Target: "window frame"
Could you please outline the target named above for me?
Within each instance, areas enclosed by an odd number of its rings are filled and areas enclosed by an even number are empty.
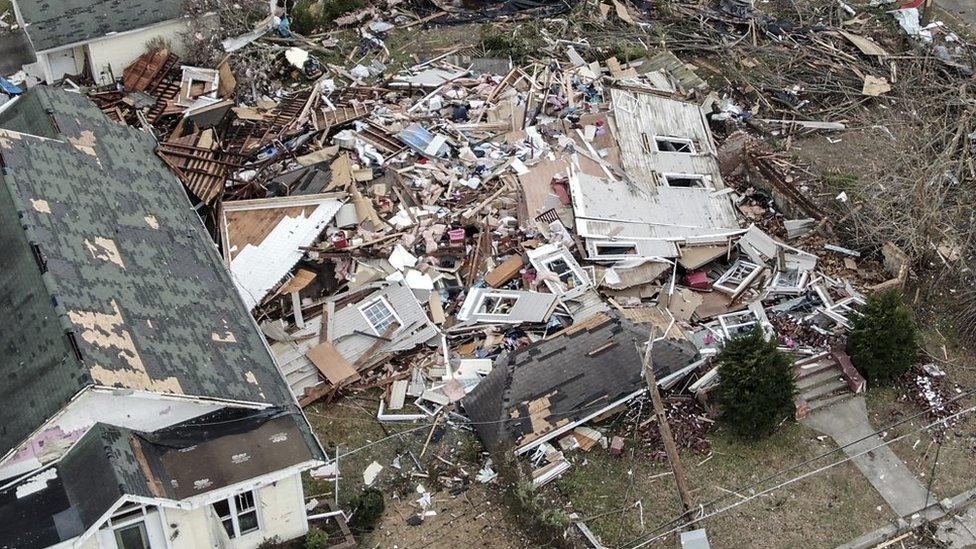
[[[379,296],[365,302],[357,307],[357,308],[369,326],[377,336],[382,336],[386,329],[393,324],[403,325],[402,321],[385,296]],[[380,331],[367,314],[366,310],[380,302],[389,313],[389,317],[394,321],[383,327],[383,331]]]
[[[653,135],[652,138],[655,151],[659,153],[665,153],[691,155],[697,154],[697,148],[693,140],[688,138],[677,137],[661,135]],[[681,143],[687,145],[690,150],[688,151],[676,151],[662,150],[660,144],[663,141],[668,142]]]
[[[504,318],[510,316],[517,306],[520,296],[507,295],[499,292],[483,292],[480,296],[474,308],[473,314],[482,317]],[[507,312],[500,313],[488,312],[482,312],[482,308],[488,299],[504,300],[508,300],[513,303]]]
[[[639,247],[637,241],[615,241],[608,240],[593,242],[591,259],[606,260],[615,260],[641,258]],[[634,249],[634,254],[601,253],[600,247],[630,247]]]
[[[131,502],[123,505],[112,514],[107,522],[108,529],[111,533],[111,538],[117,547],[121,547],[118,536],[118,531],[136,526],[140,528],[146,547],[151,547],[151,543],[149,539],[149,532],[146,520],[152,507],[148,507],[143,504]]]
[[[665,186],[673,188],[710,189],[711,187],[710,177],[704,174],[692,173],[666,172],[668,173],[662,173],[661,176]],[[698,186],[671,185],[671,179],[676,179],[678,178],[699,180],[702,185]]]
[[[263,522],[258,503],[258,499],[255,490],[247,490],[234,494],[227,498],[218,500],[211,503],[211,507],[225,533],[226,533],[229,539],[238,539],[256,532],[263,530]],[[240,523],[241,515],[254,514],[256,527],[246,531],[242,531]],[[252,507],[244,509],[238,508],[238,498],[245,496],[250,493]],[[216,508],[217,503],[227,503],[229,515],[222,516]],[[232,532],[228,532],[224,522],[230,519]]]

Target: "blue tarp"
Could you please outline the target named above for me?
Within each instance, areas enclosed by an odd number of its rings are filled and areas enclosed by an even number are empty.
[[[0,75],[0,91],[12,95],[19,95],[23,93],[23,89],[15,85],[5,78]]]

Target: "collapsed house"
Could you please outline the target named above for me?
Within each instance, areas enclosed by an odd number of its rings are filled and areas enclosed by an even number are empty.
[[[300,473],[324,462],[324,454],[275,364],[262,337],[177,180],[153,153],[156,145],[150,135],[109,121],[85,96],[46,87],[36,87],[0,110],[0,163],[3,167],[0,194],[0,233],[7,256],[0,277],[0,310],[13,321],[0,335],[0,368],[6,381],[0,388],[0,545],[7,547],[164,547],[173,542],[186,547],[255,547],[270,538],[291,539],[308,531]]]
[[[97,84],[109,84],[122,75],[122,71],[141,54],[147,41],[158,40],[179,45],[182,34],[188,30],[187,20],[184,16],[184,2],[180,0],[146,0],[119,2],[104,0],[69,0],[54,2],[42,0],[12,0],[17,21],[24,29],[37,58],[37,62],[24,67],[25,71],[48,83],[53,84],[73,75],[88,74]]]
[[[588,320],[574,325],[559,333],[515,351],[504,352],[496,359],[491,371],[462,401],[464,411],[472,421],[479,436],[491,452],[510,449],[517,454],[525,454],[549,442],[564,436],[574,437],[573,430],[589,421],[618,411],[647,389],[647,378],[644,370],[643,357],[649,332],[628,321],[606,315],[595,315]],[[671,375],[696,362],[698,351],[690,342],[666,338],[654,343],[650,360],[655,376],[663,382]],[[563,459],[550,444],[546,459],[552,464]],[[539,469],[544,475],[550,468]]]
[[[588,320],[516,351],[504,353],[496,359],[490,374],[462,401],[465,411],[472,420],[479,435],[491,452],[508,447],[518,454],[523,454],[570,431],[577,426],[622,406],[647,389],[642,356],[650,333],[634,323],[608,315],[595,315]],[[661,381],[697,360],[698,350],[687,341],[664,339],[655,343],[650,356],[655,375]]]

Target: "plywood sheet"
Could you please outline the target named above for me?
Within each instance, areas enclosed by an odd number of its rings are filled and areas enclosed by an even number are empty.
[[[314,347],[307,352],[306,356],[325,377],[334,385],[340,384],[348,379],[359,376],[356,371],[342,356],[332,343],[326,341]]]

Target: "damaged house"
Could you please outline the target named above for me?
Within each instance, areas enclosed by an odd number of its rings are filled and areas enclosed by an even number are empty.
[[[0,274],[0,310],[9,321],[0,336],[0,488],[0,546],[24,549],[45,547],[124,548],[212,547],[253,548],[270,538],[293,539],[308,530],[300,473],[325,462],[323,452],[275,364],[264,341],[178,181],[154,153],[156,145],[150,134],[110,122],[85,96],[45,87],[36,87],[0,111],[0,231],[6,262]]]
[[[273,340],[272,351],[295,395],[302,395],[303,404],[322,396],[317,392],[309,389],[340,386],[359,377],[359,371],[370,368],[395,353],[409,350],[438,337],[440,333],[417,300],[414,291],[402,282],[374,282],[328,299],[322,308],[323,314],[303,322],[303,327],[292,333],[286,333],[279,323],[264,324],[264,332]],[[322,384],[323,377],[330,384]]]
[[[679,256],[678,245],[725,244],[729,237],[741,233],[730,195],[731,191],[722,181],[712,137],[701,108],[697,105],[648,93],[639,93],[613,89],[612,93],[614,122],[621,165],[628,181],[621,181],[606,167],[598,174],[582,165],[583,170],[570,174],[569,183],[578,233],[585,238],[586,255],[590,260],[611,262],[628,259],[658,257],[671,258]]]
[[[495,361],[493,369],[462,402],[465,412],[473,421],[480,439],[491,452],[512,447],[517,454],[523,454],[566,435],[581,425],[618,409],[645,391],[647,387],[642,364],[643,346],[648,337],[648,330],[631,322],[604,314],[599,314],[515,352],[504,352]],[[652,352],[653,367],[659,383],[696,361],[699,352],[690,342],[668,338],[655,343]]]
[[[12,0],[17,23],[24,28],[37,59],[36,63],[23,67],[30,74],[49,83],[59,82],[67,76],[90,73],[97,84],[109,84],[122,75],[122,71],[143,53],[146,43],[153,40],[163,40],[172,47],[179,47],[181,35],[188,30],[183,0],[129,0],[122,2],[107,0]]]

